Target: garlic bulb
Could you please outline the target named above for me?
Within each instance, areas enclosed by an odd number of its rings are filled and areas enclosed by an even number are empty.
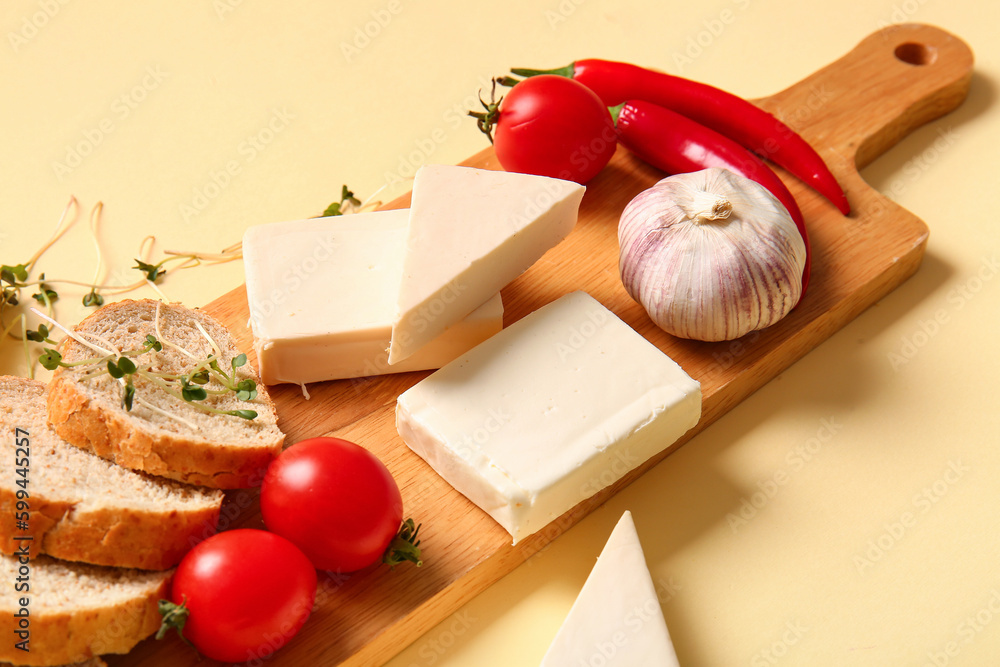
[[[665,331],[678,337],[709,341],[730,340],[768,326],[783,318],[800,299],[806,251],[804,241],[784,206],[763,186],[723,168],[711,168],[667,177],[634,198],[623,211],[619,225],[620,271],[624,287],[631,297],[643,305],[652,320]]]

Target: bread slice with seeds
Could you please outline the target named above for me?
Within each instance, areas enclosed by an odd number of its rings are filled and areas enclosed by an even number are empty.
[[[22,546],[28,547],[30,556],[43,552],[62,559],[115,566],[162,570],[177,564],[185,553],[202,539],[214,533],[223,499],[223,491],[195,487],[135,472],[66,443],[47,425],[44,383],[12,376],[0,376],[0,425],[10,440],[10,455],[0,457],[0,552],[13,554]],[[23,525],[19,524],[17,500],[26,500],[29,510]]]
[[[25,563],[11,556],[0,555],[0,580],[11,584],[0,587],[0,634],[5,638],[0,644],[0,660],[23,665],[61,665],[82,662],[99,655],[127,653],[140,641],[154,633],[160,625],[161,617],[158,611],[158,600],[169,596],[169,584],[173,571],[149,571],[65,562],[42,555]],[[18,592],[13,584],[20,576],[30,582],[30,592]],[[26,601],[28,612],[27,629],[22,628],[18,614]],[[16,643],[27,637],[29,652],[18,649]],[[26,636],[17,634],[20,629]]]
[[[258,487],[267,466],[282,448],[284,436],[278,427],[274,404],[252,367],[246,363],[227,329],[204,312],[147,299],[120,301],[106,305],[83,320],[59,346],[63,362],[71,363],[125,354],[140,371],[117,379],[107,373],[107,363],[60,367],[54,374],[48,390],[48,419],[57,433],[70,443],[129,468],[194,484],[220,488]],[[185,400],[176,380],[182,377],[188,382],[184,390],[196,400]],[[254,396],[228,389],[239,385],[253,387]],[[130,409],[125,403],[128,379],[134,387]],[[256,414],[255,418],[245,418],[228,413]],[[208,394],[202,401],[196,397],[202,389]],[[148,349],[151,340],[163,349]]]

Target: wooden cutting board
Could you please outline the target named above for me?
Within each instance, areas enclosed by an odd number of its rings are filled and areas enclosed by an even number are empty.
[[[407,515],[422,523],[424,567],[374,568],[349,576],[321,573],[316,609],[298,638],[268,660],[271,665],[379,665],[511,570],[786,368],[914,273],[920,264],[928,236],[926,224],[869,187],[857,172],[915,128],[956,108],[967,95],[974,59],[966,43],[936,27],[910,24],[893,26],[872,34],[842,58],[782,92],[755,102],[783,119],[818,149],[846,191],[854,211],[848,218],[788,174],[779,172],[800,203],[812,240],[813,271],[808,294],[791,315],[770,329],[727,343],[701,343],[672,338],[653,325],[640,307],[627,296],[618,277],[617,221],[628,200],[663,176],[620,149],[608,167],[588,186],[575,231],[503,292],[506,326],[569,291],[586,290],[670,356],[703,385],[704,411],[700,424],[681,441],[514,548],[506,531],[442,480],[399,439],[394,426],[394,399],[427,373],[412,373],[310,386],[311,400],[304,400],[298,386],[272,388],[282,426],[290,443],[328,433],[364,444],[386,463],[401,486]],[[127,657],[109,659],[108,663],[150,666],[207,665],[177,640],[144,642]],[[230,327],[245,350],[251,350],[245,289],[241,288],[224,295],[206,308]],[[220,527],[261,526],[256,491],[229,491]],[[492,150],[485,150],[463,163],[470,166],[499,169]],[[408,195],[389,204],[388,209],[408,206]]]

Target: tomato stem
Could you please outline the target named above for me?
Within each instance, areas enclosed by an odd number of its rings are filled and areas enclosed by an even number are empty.
[[[162,640],[171,629],[175,629],[180,638],[187,644],[197,651],[192,642],[184,636],[183,630],[190,615],[190,611],[186,606],[186,597],[182,597],[182,603],[178,605],[168,600],[162,599],[158,601],[158,610],[163,618],[161,625],[155,634],[155,639]]]
[[[496,100],[496,91],[497,79],[493,77],[492,84],[490,103],[485,102],[480,91],[479,100],[485,111],[481,112],[473,111],[469,111],[468,115],[477,119],[477,126],[488,138],[493,145],[492,129],[499,117],[499,106],[503,98]]]
[[[383,555],[382,561],[393,569],[396,565],[406,562],[412,562],[418,567],[422,565],[422,555],[419,547],[420,541],[416,538],[421,525],[416,525],[412,518],[408,518],[402,524],[397,534],[390,543]]]
[[[614,125],[617,129],[620,114],[626,103],[624,101],[623,103],[613,106],[608,107]]]

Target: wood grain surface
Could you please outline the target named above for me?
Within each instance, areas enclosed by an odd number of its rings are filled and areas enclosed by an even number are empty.
[[[800,203],[811,238],[814,268],[807,296],[788,317],[770,329],[727,343],[704,343],[674,339],[657,328],[623,290],[618,275],[617,221],[627,201],[664,175],[619,150],[607,168],[588,186],[576,228],[569,237],[503,291],[506,325],[570,291],[586,290],[675,360],[703,386],[704,410],[700,423],[682,440],[514,548],[504,530],[441,479],[399,439],[394,426],[394,399],[427,373],[412,373],[311,385],[311,400],[304,400],[298,386],[272,387],[282,427],[290,442],[328,433],[364,444],[385,462],[401,485],[407,515],[420,522],[426,561],[423,567],[373,568],[355,574],[321,573],[316,609],[299,636],[266,661],[273,665],[379,665],[565,531],[586,514],[755,391],[917,271],[929,233],[924,223],[868,186],[857,172],[918,126],[951,111],[964,100],[972,73],[973,54],[961,40],[933,26],[909,24],[889,27],[871,35],[842,58],[787,89],[755,102],[784,120],[819,150],[846,191],[853,210],[847,217],[787,173],[778,171]],[[143,642],[129,656],[109,657],[108,664],[153,666],[208,665],[177,640]],[[221,297],[206,308],[233,329],[243,349],[250,350],[246,296],[242,287]],[[229,491],[220,527],[261,526],[255,490]],[[482,168],[500,168],[489,149],[463,163]],[[406,207],[409,198],[404,196],[387,207]]]

